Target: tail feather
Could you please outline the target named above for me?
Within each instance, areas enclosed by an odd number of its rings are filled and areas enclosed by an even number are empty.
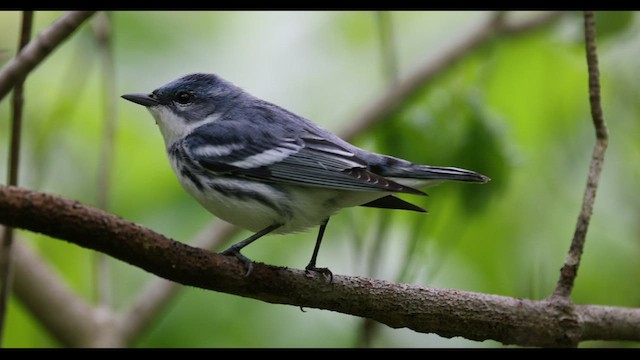
[[[406,179],[425,180],[429,182],[437,183],[440,181],[448,180],[477,183],[485,183],[491,180],[490,178],[474,171],[453,167],[447,167],[423,165],[413,163],[406,160],[385,155],[377,155],[377,158],[368,160],[370,161],[369,171],[387,178],[398,179]]]
[[[404,176],[421,179],[446,180],[460,181],[464,182],[485,183],[491,180],[489,177],[470,170],[452,167],[444,167],[421,165],[414,165],[411,170],[404,174]]]

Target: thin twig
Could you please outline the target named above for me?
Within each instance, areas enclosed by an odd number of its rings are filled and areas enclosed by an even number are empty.
[[[2,100],[20,79],[26,77],[26,75],[38,65],[54,50],[64,41],[87,19],[95,12],[93,11],[77,11],[66,13],[41,33],[32,41],[10,62],[0,70],[0,100]]]
[[[569,251],[565,259],[556,288],[552,297],[569,300],[577,274],[588,228],[593,208],[608,141],[608,132],[601,106],[598,61],[596,43],[596,32],[595,17],[593,11],[585,11],[584,16],[586,56],[588,68],[589,99],[592,118],[596,136],[596,141],[593,152],[581,209]]]
[[[18,185],[18,180],[21,136],[23,107],[24,100],[23,95],[25,77],[20,77],[14,86],[12,106],[12,123],[11,142],[9,154],[8,185]],[[12,283],[12,258],[13,228],[5,226],[2,236],[0,248],[0,345],[2,345],[4,331],[6,309]],[[31,37],[33,18],[33,11],[24,11],[22,19],[21,33],[18,46],[18,53],[28,44]]]
[[[109,198],[114,149],[117,114],[116,116],[117,100],[115,78],[115,67],[113,59],[112,32],[113,23],[111,22],[109,12],[101,12],[96,15],[91,23],[98,46],[102,62],[103,94],[103,122],[104,126],[103,133],[103,138],[98,169],[98,198],[97,203],[99,207],[105,210],[109,209]],[[106,307],[110,302],[110,279],[108,265],[108,259],[106,255],[98,253],[95,257],[96,297],[99,304]]]
[[[13,105],[12,128],[11,141],[9,159],[8,185],[18,185],[18,172],[20,153],[20,146],[22,123],[22,118],[24,99],[23,93],[24,91],[24,83],[25,77],[21,77],[15,84],[13,92]],[[31,37],[33,18],[33,11],[24,11],[22,20],[21,33],[18,49],[18,54],[28,44]]]
[[[98,177],[98,206],[104,209],[108,208],[110,176],[113,163],[113,158],[117,113],[116,115],[117,101],[115,79],[115,67],[113,59],[113,50],[111,36],[113,23],[111,22],[109,12],[100,12],[94,18],[92,22],[95,38],[98,44],[102,63],[103,93],[103,140],[101,149],[99,170]]]

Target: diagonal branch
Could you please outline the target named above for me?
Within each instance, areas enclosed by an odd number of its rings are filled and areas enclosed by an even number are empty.
[[[178,291],[181,287],[179,283],[168,281],[162,278],[157,278],[152,281],[141,291],[125,313],[119,315],[119,323],[122,333],[120,334],[124,344],[132,344],[140,335],[152,323],[175,296]],[[220,244],[226,241],[239,231],[240,229],[228,223],[218,220],[214,220],[197,235],[190,245],[202,249],[212,250],[219,247]]]
[[[14,291],[19,297],[22,304],[65,346],[83,347],[88,346],[109,346],[114,344],[106,344],[107,336],[95,336],[104,333],[105,324],[100,319],[109,320],[104,316],[100,316],[99,311],[85,302],[79,297],[64,283],[60,280],[60,276],[41,259],[37,254],[21,241],[17,241],[14,245],[15,267],[15,280]]]
[[[37,38],[32,41],[10,62],[0,70],[0,100],[2,100],[17,82],[24,77],[38,65],[54,50],[65,40],[88,18],[95,12],[93,11],[76,11],[67,13],[57,20],[40,34]]]
[[[508,344],[543,346],[574,346],[580,341],[593,339],[640,340],[640,309],[633,309],[599,306],[575,306],[564,302],[537,301],[446,289],[436,289],[364,278],[336,275],[331,284],[322,277],[310,276],[301,270],[255,264],[251,277],[244,277],[244,267],[237,258],[213,253],[171,240],[150,230],[94,208],[49,194],[14,187],[0,186],[0,223],[41,233],[105,253],[164,278],[187,285],[258,299],[271,303],[285,304],[330,310],[362,317],[370,318],[395,328],[406,327],[419,332],[435,333],[447,337],[460,336],[475,340],[493,339]]]
[[[504,12],[498,12],[477,28],[470,31],[468,36],[456,43],[436,58],[426,62],[415,69],[407,76],[395,82],[393,86],[374,101],[363,111],[361,115],[349,123],[349,127],[342,132],[343,138],[350,139],[357,135],[364,128],[368,128],[387,117],[399,109],[416,93],[435,77],[451,67],[458,61],[471,53],[498,35],[514,35],[538,28],[559,18],[562,12],[547,12],[524,21],[513,23],[506,22]]]
[[[600,91],[598,61],[597,55],[595,17],[593,11],[585,11],[584,15],[585,27],[586,54],[588,69],[589,98],[593,123],[596,135],[596,142],[593,152],[581,209],[569,251],[567,255],[555,290],[552,296],[554,297],[568,300],[572,291],[577,273],[594,204],[601,171],[608,142],[608,131],[603,116],[600,100]]]

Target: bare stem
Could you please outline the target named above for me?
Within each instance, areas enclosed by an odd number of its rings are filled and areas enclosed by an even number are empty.
[[[20,153],[20,146],[24,98],[23,94],[24,90],[24,83],[25,77],[21,77],[16,83],[13,90],[12,109],[13,109],[11,143],[10,147],[9,160],[8,185],[18,185],[18,172]],[[27,45],[31,36],[33,17],[33,11],[24,11],[22,20],[21,33],[18,49],[19,53]]]
[[[92,26],[99,49],[102,62],[103,94],[103,138],[98,169],[98,207],[108,210],[109,206],[109,200],[111,172],[113,161],[114,147],[116,128],[116,116],[117,100],[115,78],[115,67],[113,59],[112,33],[112,23],[108,12],[100,12],[93,19]],[[106,307],[110,302],[110,279],[108,267],[108,259],[106,255],[98,253],[95,260],[96,290],[96,298],[99,304]]]
[[[599,74],[596,41],[596,32],[595,17],[593,11],[585,11],[584,16],[585,36],[586,54],[588,69],[589,98],[592,118],[596,136],[596,141],[593,152],[581,209],[569,251],[565,259],[557,285],[552,297],[569,300],[577,274],[588,228],[593,208],[608,141],[608,132],[601,108]]]
[[[9,154],[8,185],[17,185],[18,181],[21,136],[23,107],[24,100],[23,95],[25,77],[20,77],[14,85],[12,108],[12,119],[11,142]],[[2,242],[0,250],[0,345],[2,344],[4,331],[5,317],[8,299],[11,291],[12,275],[12,258],[13,228],[9,227],[5,227],[2,233]],[[24,11],[22,19],[21,33],[18,46],[18,53],[30,42],[33,19],[33,11]]]

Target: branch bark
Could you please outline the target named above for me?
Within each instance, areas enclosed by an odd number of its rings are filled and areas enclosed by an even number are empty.
[[[547,300],[537,301],[446,289],[437,289],[350,276],[335,275],[332,284],[320,276],[308,275],[301,270],[270,266],[257,263],[250,277],[244,277],[245,270],[241,262],[235,258],[217,254],[174,241],[143,227],[123,220],[114,215],[54,195],[8,186],[0,186],[0,223],[41,233],[105,253],[164,278],[187,285],[258,299],[267,302],[330,310],[373,319],[394,328],[406,327],[419,332],[436,333],[445,337],[461,336],[475,340],[493,339],[503,343],[527,346],[575,346],[579,341],[596,339],[619,340],[640,340],[640,309],[634,309],[600,306],[578,306],[562,301]]]

